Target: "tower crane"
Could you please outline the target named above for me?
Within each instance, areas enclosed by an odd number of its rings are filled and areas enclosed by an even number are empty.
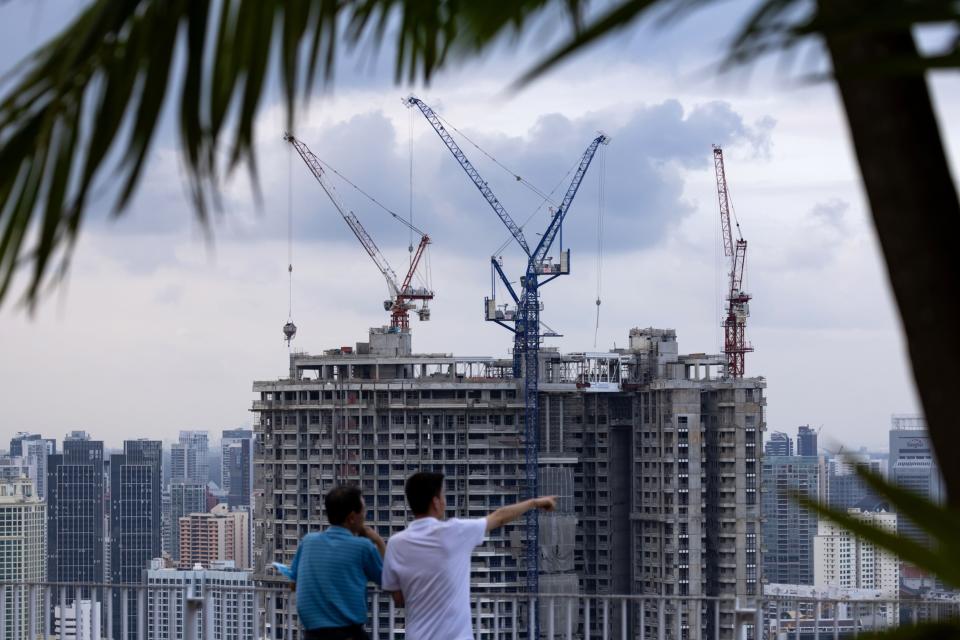
[[[402,282],[354,213],[346,208],[337,195],[335,190],[328,180],[319,160],[304,143],[289,133],[285,133],[284,137],[297,151],[332,203],[373,261],[386,280],[390,298],[383,302],[385,310],[390,312],[390,332],[409,332],[409,311],[415,310],[420,320],[425,321],[430,320],[430,311],[428,301],[434,299],[434,292],[427,287],[414,287],[411,282],[427,246],[431,243],[430,236],[395,214],[391,214],[409,229],[420,236],[420,241],[412,255],[409,268]],[[417,301],[421,301],[421,306],[417,308]]]
[[[602,132],[587,147],[562,201],[553,214],[537,245],[531,249],[522,231],[444,126],[439,117],[427,104],[412,95],[403,101],[410,108],[417,106],[523,251],[527,259],[525,271],[521,277],[519,294],[513,287],[496,256],[491,258],[492,284],[499,278],[512,298],[516,309],[498,308],[493,290],[485,302],[485,319],[505,327],[514,333],[513,377],[524,378],[525,419],[525,473],[528,497],[535,497],[538,492],[539,415],[538,385],[539,381],[540,315],[540,287],[560,276],[570,273],[570,252],[562,249],[562,225],[582,181],[599,146],[610,141]],[[525,550],[528,592],[532,594],[539,592],[539,566],[538,521],[536,512],[529,512],[526,519],[527,543]],[[547,255],[558,235],[561,239],[559,258],[557,264]]]
[[[739,222],[735,221],[737,239],[734,241],[730,215],[730,200],[725,171],[722,147],[713,144],[713,150],[721,223],[721,234],[723,238],[725,256],[730,259],[729,283],[727,299],[727,313],[723,322],[724,334],[724,350],[727,360],[727,375],[734,378],[742,378],[745,372],[745,354],[754,350],[746,341],[745,336],[746,319],[749,315],[749,301],[752,297],[743,290],[743,282],[747,245],[741,234]]]

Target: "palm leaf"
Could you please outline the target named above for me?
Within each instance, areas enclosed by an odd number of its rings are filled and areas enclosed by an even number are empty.
[[[892,628],[884,631],[865,633],[861,633],[856,637],[865,640],[960,640],[960,621],[947,621],[945,622],[924,623],[917,625],[906,625]]]
[[[189,190],[198,219],[207,227],[209,208],[218,206],[220,182],[240,165],[247,165],[257,186],[253,124],[272,75],[279,75],[287,110],[287,127],[292,130],[298,102],[309,97],[317,82],[330,83],[339,51],[361,47],[375,55],[381,42],[393,40],[395,81],[429,81],[437,71],[455,61],[474,57],[510,35],[515,41],[544,16],[566,15],[570,35],[522,75],[515,86],[522,85],[604,38],[653,16],[661,28],[719,0],[620,0],[591,13],[589,0],[516,0],[496,3],[408,0],[223,0],[216,11],[212,0],[95,0],[69,25],[0,80],[0,306],[6,300],[15,274],[23,265],[32,264],[24,300],[34,306],[55,255],[60,254],[59,274],[64,271],[83,221],[91,189],[116,175],[115,214],[122,215],[128,208],[150,158],[156,131],[169,102],[177,109],[178,132]],[[825,32],[856,33],[932,23],[960,23],[960,5],[944,0],[872,0],[866,12],[861,1],[829,16],[799,13],[800,0],[764,0],[731,40],[726,62],[739,65],[772,50],[783,50],[812,35]],[[878,61],[876,66],[897,73],[917,73],[927,68],[955,66],[960,58],[955,45],[920,59]]]
[[[871,488],[877,494],[887,499],[897,513],[906,517],[924,528],[927,533],[944,545],[955,545],[960,531],[960,514],[943,507],[916,493],[886,481],[881,475],[872,472],[866,467],[860,465],[855,467],[857,473]]]
[[[956,544],[956,537],[960,522],[960,514],[944,506],[938,505],[927,498],[889,483],[880,476],[871,472],[861,465],[856,465],[856,471],[879,495],[887,499],[897,513],[908,518],[939,543],[928,546],[900,534],[892,532],[862,520],[849,513],[820,503],[806,495],[798,494],[794,497],[804,506],[821,516],[831,520],[863,539],[887,550],[901,559],[935,575],[944,581],[955,586],[960,586],[960,548]]]

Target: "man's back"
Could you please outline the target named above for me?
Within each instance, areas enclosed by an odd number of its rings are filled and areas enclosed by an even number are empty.
[[[411,640],[468,640],[472,638],[470,603],[470,557],[473,549],[483,542],[487,524],[484,518],[467,520],[455,519],[441,521],[431,517],[425,517],[412,521],[406,529],[391,538],[388,545],[383,569],[383,589],[402,592],[406,609],[406,639]]]
[[[380,583],[382,561],[375,545],[368,539],[356,536],[343,527],[332,526],[322,533],[309,533],[300,543],[292,567],[292,579],[296,582],[297,606],[301,622],[306,629],[331,628],[362,624],[366,621],[366,585],[368,581]]]

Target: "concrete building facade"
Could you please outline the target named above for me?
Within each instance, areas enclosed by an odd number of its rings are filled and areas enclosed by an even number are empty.
[[[0,635],[4,638],[25,637],[29,635],[28,619],[30,611],[43,611],[43,597],[39,589],[32,593],[27,584],[45,581],[47,567],[46,506],[34,490],[32,483],[26,477],[16,481],[0,484],[0,583],[4,592],[3,625],[0,629]],[[39,632],[43,636],[44,620],[40,620]]]
[[[834,587],[879,590],[882,597],[895,598],[899,595],[900,571],[899,560],[892,554],[881,549],[872,543],[865,541],[833,522],[822,518],[814,541],[815,557],[815,580],[818,587]],[[860,520],[887,530],[894,534],[897,530],[897,515],[884,511],[861,511],[857,509],[851,509],[847,512]]]
[[[55,605],[53,614],[54,618],[53,635],[64,640],[101,640],[102,607],[100,601],[78,600],[66,606]]]
[[[559,514],[541,518],[541,589],[545,592],[757,597],[761,578],[759,460],[764,424],[764,380],[722,378],[724,358],[700,354],[680,356],[673,330],[637,329],[630,331],[629,348],[611,352],[562,354],[546,347],[541,352],[540,491],[561,494]],[[289,378],[254,383],[257,444],[255,450],[255,569],[259,579],[270,581],[270,562],[289,563],[303,534],[325,527],[322,496],[337,483],[354,482],[363,488],[370,522],[386,537],[403,529],[409,520],[403,490],[405,478],[420,469],[445,472],[449,516],[477,517],[524,497],[524,409],[520,381],[511,377],[511,361],[484,357],[460,358],[445,354],[412,354],[408,335],[373,329],[368,342],[315,355],[291,354]],[[472,557],[473,592],[520,592],[525,588],[523,523],[494,532]],[[678,610],[670,607],[662,621],[665,636],[672,639],[677,629],[712,626],[713,617],[694,607]],[[629,637],[637,636],[640,625],[653,638],[662,622],[653,610],[631,613]],[[721,638],[733,638],[733,611],[720,611]],[[512,611],[501,607],[499,629],[510,628]],[[386,630],[387,602],[382,602],[380,629]],[[492,628],[492,608],[477,613]]]
[[[249,569],[251,565],[249,551],[250,547],[249,534],[251,528],[248,510],[229,510],[228,505],[220,503],[209,512],[205,513],[196,512],[180,518],[178,523],[181,543],[181,552],[177,566],[183,569],[188,569],[198,565],[208,569],[217,561],[231,561],[238,569]]]
[[[255,593],[250,572],[237,569],[229,562],[219,562],[209,569],[199,567],[188,570],[183,570],[165,567],[162,560],[154,560],[146,573],[146,581],[149,588],[146,599],[147,623],[146,621],[147,638],[182,638],[187,636],[186,624],[190,623],[187,616],[188,600],[200,601],[207,598],[206,610],[214,615],[205,621],[201,610],[192,621],[195,627],[191,636],[201,640],[236,640],[259,637],[254,625],[255,611]]]

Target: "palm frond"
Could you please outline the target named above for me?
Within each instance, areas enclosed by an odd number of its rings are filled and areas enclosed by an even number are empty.
[[[864,466],[858,465],[856,471],[878,495],[886,499],[894,510],[910,520],[931,537],[933,543],[929,546],[918,542],[901,533],[895,533],[865,521],[850,513],[821,504],[808,496],[800,494],[794,496],[802,505],[823,517],[831,520],[863,539],[887,550],[903,560],[935,575],[945,582],[960,587],[960,549],[956,544],[957,533],[960,529],[960,514],[925,497],[887,482],[882,476],[871,472]]]
[[[207,228],[211,209],[218,209],[220,180],[245,164],[257,185],[253,125],[271,76],[280,76],[289,129],[293,127],[298,102],[310,96],[317,82],[330,83],[341,51],[366,47],[375,54],[382,41],[393,41],[396,82],[429,81],[439,69],[489,49],[506,36],[521,37],[532,22],[551,11],[568,17],[569,37],[525,72],[514,86],[523,85],[604,38],[655,15],[661,29],[718,0],[621,0],[592,13],[589,0],[517,0],[494,3],[406,0],[224,0],[216,5],[210,0],[95,0],[68,26],[0,80],[0,305],[7,300],[15,274],[30,265],[24,300],[33,307],[49,274],[64,274],[84,218],[93,187],[108,184],[115,189],[114,215],[122,215],[128,208],[145,169],[165,107],[174,105],[187,182],[198,220]],[[802,11],[802,0],[763,0],[732,40],[725,60],[740,65],[768,52],[788,48],[811,35],[838,32],[854,37],[865,30],[900,28],[921,24],[960,22],[960,5],[946,0],[836,0],[841,9],[830,14]],[[878,61],[877,66],[900,74],[958,65],[956,43],[948,49],[919,59]]]
[[[865,640],[960,640],[960,621],[953,620],[951,621],[924,623],[916,625],[905,625],[888,629],[888,630],[865,633],[861,633],[856,637]]]

